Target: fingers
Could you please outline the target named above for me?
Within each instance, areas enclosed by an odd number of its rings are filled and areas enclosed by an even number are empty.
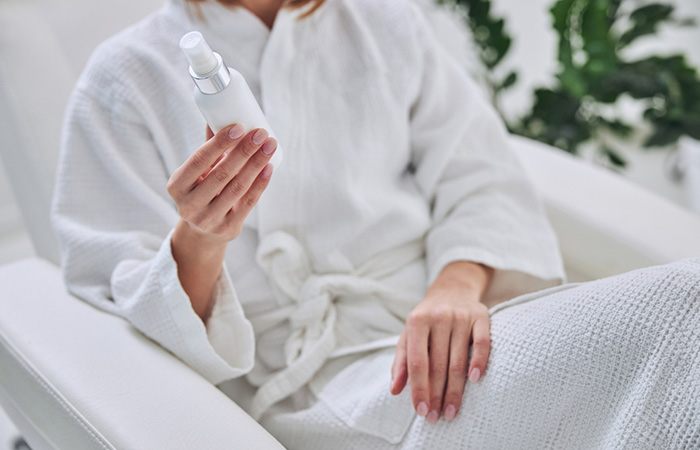
[[[429,410],[430,394],[429,386],[428,343],[430,329],[425,315],[419,314],[410,314],[407,320],[407,358],[408,376],[411,381],[411,388],[413,403],[417,413],[421,416],[426,416]]]
[[[430,403],[429,404],[430,410],[426,418],[429,423],[435,424],[439,419],[442,409],[444,391],[447,378],[447,374],[450,343],[450,333],[452,326],[451,314],[440,314],[440,312],[435,312],[435,318],[430,332],[429,363]]]
[[[238,206],[234,209],[229,211],[229,215],[236,215],[240,217],[241,222],[245,219],[257,202],[269,183],[269,181],[273,171],[273,167],[271,164],[267,164],[260,172],[246,193],[241,199]],[[230,218],[232,221],[233,217]]]
[[[258,151],[250,158],[239,172],[229,181],[216,198],[212,201],[211,206],[212,210],[215,214],[226,215],[231,208],[234,208],[234,212],[239,212],[245,214],[256,204],[258,198],[254,198],[260,186],[256,186],[256,189],[250,192],[251,187],[268,163],[277,146],[277,141],[273,138],[268,138],[262,146],[260,151]],[[272,166],[266,175],[271,175]],[[221,165],[226,164],[223,160]]]
[[[469,380],[473,382],[477,382],[485,372],[490,353],[491,344],[490,339],[490,320],[488,316],[477,319],[474,323],[472,330],[472,354],[469,372]]]
[[[202,174],[212,167],[220,156],[226,151],[234,147],[243,137],[245,133],[243,129],[240,125],[232,125],[223,129],[212,138],[209,139],[192,154],[173,174],[168,184],[168,191],[174,199],[176,195],[187,193],[195,184]]]
[[[206,128],[206,136],[205,140],[207,141],[211,139],[214,135],[214,134],[211,128],[207,125]]]
[[[442,412],[446,421],[454,420],[461,405],[468,376],[473,382],[477,382],[485,372],[490,353],[490,319],[487,308],[475,297],[470,300],[464,298],[464,291],[449,292],[445,290],[433,293],[429,290],[424,301],[413,310],[407,318],[405,327],[398,344],[392,370],[392,379],[391,393],[395,395],[401,392],[407,383],[406,376],[410,380],[413,405],[418,415],[424,416],[429,424],[437,423]],[[469,353],[470,341],[473,342],[471,360]]]
[[[406,342],[405,361],[403,364],[404,352],[398,345],[392,373],[396,379],[391,390],[392,394],[400,393],[406,382],[401,376],[403,367],[407,367],[408,378],[410,379],[414,407],[419,415],[424,416],[429,423],[437,423],[442,412],[446,421],[452,421],[460,409],[468,376],[472,382],[477,382],[485,372],[490,354],[490,318],[486,309],[482,305],[476,303],[454,309],[441,305],[433,304],[426,308],[417,308],[409,315],[404,332]],[[472,344],[471,361],[469,356],[470,340]]]
[[[470,332],[470,328],[471,324],[468,319],[464,320],[457,320],[451,336],[449,363],[447,385],[444,396],[443,411],[445,420],[449,421],[453,420],[460,408],[463,396],[467,373],[468,355]]]
[[[271,164],[267,164],[260,172],[236,208],[229,210],[226,217],[227,224],[234,227],[238,230],[242,229],[243,222],[257,202],[268,185],[274,168]]]
[[[204,172],[199,178],[195,184],[196,185],[200,183],[206,178],[211,171],[227,153],[223,153],[225,154],[220,155],[211,167]]]
[[[244,138],[240,140],[232,150],[228,152],[201,183],[195,188],[194,195],[195,201],[207,204],[223,190],[239,173],[243,168],[251,157],[259,150],[268,137],[267,131],[260,129],[256,129],[247,134]],[[245,192],[241,180],[237,180],[234,187],[240,198]],[[265,163],[258,168],[261,170]],[[218,138],[215,136],[214,140]]]
[[[395,356],[392,368],[392,380],[390,388],[390,393],[393,395],[397,395],[401,393],[406,385],[408,378],[406,333],[404,330],[399,339]]]

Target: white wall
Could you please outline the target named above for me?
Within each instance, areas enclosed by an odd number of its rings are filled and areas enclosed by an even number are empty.
[[[164,4],[165,0],[22,0],[35,3],[45,19],[50,25],[57,39],[66,45],[66,51],[65,55],[70,65],[79,73],[82,69],[94,48],[101,42],[144,17]]]

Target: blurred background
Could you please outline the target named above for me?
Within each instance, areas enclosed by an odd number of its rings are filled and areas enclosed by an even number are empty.
[[[486,70],[480,77],[512,132],[538,140],[575,154],[590,162],[605,166],[677,203],[700,213],[700,182],[698,176],[700,153],[700,79],[696,70],[700,65],[700,2],[693,0],[648,1],[636,0],[536,0],[525,2],[502,0],[437,0],[461,15],[463,25],[472,31],[478,58]]]
[[[513,132],[537,139],[579,156],[587,164],[598,164],[680,206],[700,215],[700,83],[696,70],[700,65],[700,0],[672,0],[657,2],[630,0],[435,0],[415,0],[432,10],[440,29],[456,26],[469,32],[464,42],[453,42],[450,49],[479,82]],[[42,239],[48,228],[48,205],[26,200],[33,191],[50,192],[59,144],[61,119],[71,88],[95,47],[103,40],[163,5],[163,0],[116,1],[96,0],[0,0],[0,183],[0,265],[36,254],[32,242]],[[0,410],[0,449],[25,448]],[[44,124],[39,128],[26,126],[27,119]],[[24,150],[30,147],[38,150],[27,155]],[[48,259],[57,260],[57,249]]]

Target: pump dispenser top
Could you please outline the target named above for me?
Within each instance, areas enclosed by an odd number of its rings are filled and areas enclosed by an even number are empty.
[[[192,31],[184,35],[180,41],[180,47],[187,58],[194,73],[199,76],[204,76],[212,72],[218,65],[218,61],[214,53],[200,32],[196,31]]]

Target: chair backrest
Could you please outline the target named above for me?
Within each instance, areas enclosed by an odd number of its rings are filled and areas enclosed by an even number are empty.
[[[59,262],[58,244],[50,223],[49,214],[60,144],[62,124],[66,105],[77,78],[90,53],[101,41],[162,5],[163,0],[133,0],[129,2],[97,2],[86,0],[65,3],[34,0],[5,0],[0,3],[0,119],[0,157],[5,168],[14,196],[34,245],[37,255],[55,263]]]
[[[17,1],[0,3],[0,117],[4,118],[0,123],[0,154],[16,200],[38,255],[54,262],[59,260],[58,245],[49,221],[49,211],[57,161],[62,117],[67,100],[76,77],[66,61],[51,28],[42,22],[42,15],[37,13],[35,5]]]

